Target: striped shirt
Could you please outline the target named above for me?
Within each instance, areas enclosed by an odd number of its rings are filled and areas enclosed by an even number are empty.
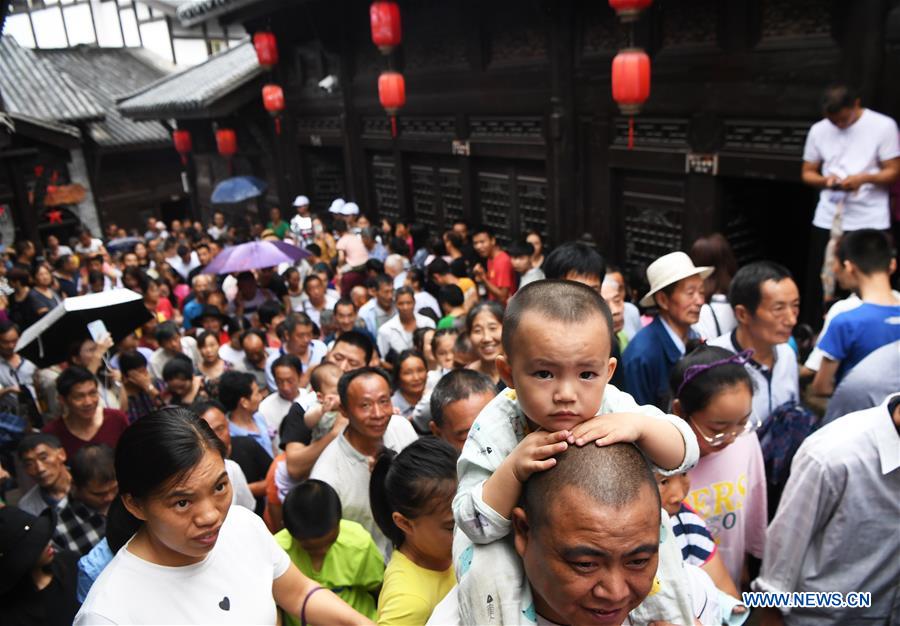
[[[702,517],[686,504],[682,503],[679,511],[671,517],[672,526],[676,543],[681,550],[684,562],[698,567],[707,563],[716,552],[716,545]]]

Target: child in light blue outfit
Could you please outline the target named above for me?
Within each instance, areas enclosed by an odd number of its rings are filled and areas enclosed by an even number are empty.
[[[571,445],[603,445],[618,442],[635,442],[647,456],[655,471],[668,474],[686,471],[697,462],[699,452],[696,438],[686,421],[663,413],[654,407],[637,405],[631,396],[607,384],[617,364],[610,356],[613,335],[610,311],[595,290],[570,281],[543,280],[526,285],[510,302],[503,321],[502,340],[505,354],[497,358],[498,371],[510,389],[503,391],[481,411],[472,428],[458,462],[459,487],[452,506],[457,527],[453,553],[459,585],[459,607],[462,624],[537,624],[532,595],[509,537],[511,512],[518,504],[524,482],[533,472],[549,470],[556,463],[553,457]],[[649,596],[628,615],[635,625],[659,620],[692,625],[695,617],[687,575],[666,514],[661,517],[658,575]]]

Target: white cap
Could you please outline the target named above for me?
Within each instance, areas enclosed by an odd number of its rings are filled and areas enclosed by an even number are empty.
[[[157,221],[154,227],[158,230],[165,230],[166,226],[164,222],[162,221]]]
[[[297,195],[293,202],[294,207],[306,206],[310,203],[308,198],[304,195]]]
[[[341,214],[347,216],[354,216],[359,214],[360,210],[358,206],[355,202],[348,202],[342,207]]]
[[[332,203],[328,210],[331,213],[340,214],[343,207],[346,203],[342,198],[336,198]]]
[[[683,252],[672,252],[657,259],[647,267],[646,274],[651,290],[641,299],[640,304],[645,307],[654,305],[654,294],[666,287],[686,278],[697,275],[704,279],[713,273],[714,268],[707,266],[695,267],[689,256]]]

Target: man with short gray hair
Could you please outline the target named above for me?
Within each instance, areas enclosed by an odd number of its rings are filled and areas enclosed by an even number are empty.
[[[480,412],[496,395],[496,386],[487,376],[475,370],[463,369],[450,371],[437,383],[432,392],[430,400],[430,416],[429,429],[434,436],[447,442],[460,453],[465,443],[469,430]]]

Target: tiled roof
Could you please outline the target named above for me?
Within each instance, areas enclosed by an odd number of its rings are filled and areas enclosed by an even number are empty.
[[[88,93],[78,88],[72,79],[56,70],[52,64],[38,57],[33,50],[21,47],[11,36],[0,37],[0,92],[7,110],[37,118],[66,122],[78,122],[102,120],[105,114],[103,107]]]
[[[135,119],[156,119],[186,117],[205,117],[218,101],[264,73],[264,69],[258,63],[254,48],[248,40],[238,45],[213,56],[203,63],[189,68],[161,79],[136,92],[117,100],[118,109],[122,114]]]
[[[195,0],[178,6],[176,14],[180,22],[184,26],[193,26],[225,14],[231,11],[259,2],[261,0]]]
[[[0,112],[0,130],[13,134],[21,132],[27,135],[30,127],[43,130],[59,137],[63,143],[70,144],[74,146],[81,145],[81,132],[77,127],[63,123],[32,117],[24,114],[11,112]]]
[[[115,107],[116,98],[141,88],[167,75],[161,67],[146,60],[144,51],[138,49],[118,48],[100,48],[92,46],[78,46],[73,48],[36,51],[39,57],[50,62],[59,71],[70,77],[85,90],[89,91],[104,108],[106,115],[105,120],[89,124],[89,135],[99,146],[110,148],[119,147],[165,145],[170,142],[169,133],[161,123],[155,121],[139,122],[124,118]]]

